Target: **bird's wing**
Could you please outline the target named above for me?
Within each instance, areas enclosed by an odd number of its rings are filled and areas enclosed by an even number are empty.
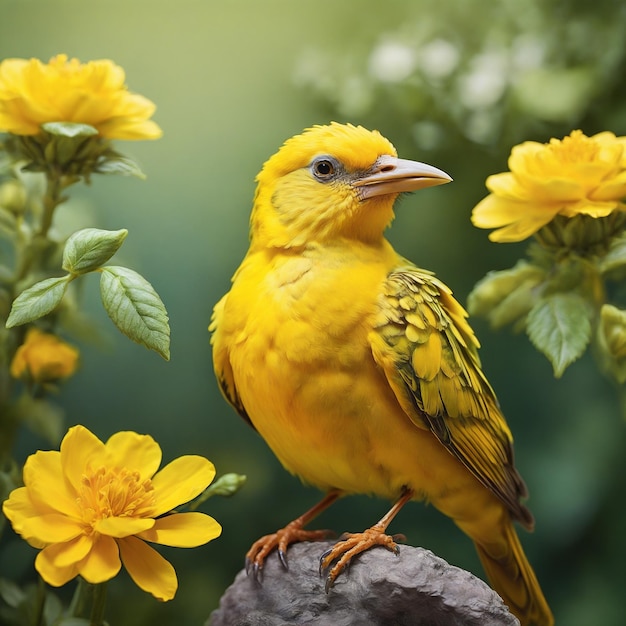
[[[236,387],[232,367],[230,361],[226,343],[220,336],[222,315],[224,307],[228,294],[227,294],[215,305],[209,327],[209,331],[212,333],[211,340],[213,347],[213,364],[219,387],[224,397],[240,416],[254,428],[251,420],[241,400]]]
[[[526,493],[526,488],[513,463],[512,438],[493,391],[482,372],[477,352],[478,342],[466,319],[467,313],[452,296],[450,290],[430,273],[407,264],[389,274],[379,301],[380,308],[370,340],[375,360],[382,369],[399,402],[411,420],[419,427],[429,429],[446,448],[507,505],[513,517],[530,527],[533,523],[531,514],[519,501]]]

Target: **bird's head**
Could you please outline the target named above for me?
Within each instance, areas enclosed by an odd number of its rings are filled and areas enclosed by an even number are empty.
[[[427,164],[398,158],[394,146],[378,132],[357,126],[332,123],[325,126],[315,126],[287,140],[277,153],[268,160],[257,177],[257,188],[251,220],[251,236],[253,245],[264,247],[293,247],[316,243],[326,243],[341,238],[350,238],[367,242],[377,242],[393,218],[393,205],[399,194],[446,183],[453,179],[444,172]]]

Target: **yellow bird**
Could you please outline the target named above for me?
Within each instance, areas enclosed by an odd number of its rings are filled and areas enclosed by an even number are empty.
[[[246,558],[257,576],[267,555],[276,548],[283,563],[290,542],[322,538],[324,531],[307,531],[304,526],[343,494],[371,494],[396,501],[389,513],[367,531],[349,535],[322,557],[321,567],[328,571],[327,590],[353,556],[377,544],[397,552],[395,540],[385,533],[388,525],[407,500],[426,500],[452,519],[473,540],[490,582],[522,624],[552,625],[554,620],[513,526],[514,520],[531,530],[534,518],[520,500],[527,495],[525,485],[514,466],[511,434],[478,359],[478,341],[466,320],[467,314],[444,283],[397,254],[382,233],[394,218],[394,203],[401,193],[450,182],[448,174],[430,165],[398,158],[393,145],[379,133],[358,126],[335,124],[314,127],[288,140],[260,171],[251,217],[249,250],[235,274],[230,291],[216,304],[211,325],[214,367],[221,390],[232,406],[257,430],[287,470],[328,494],[321,502],[281,530],[256,541]]]

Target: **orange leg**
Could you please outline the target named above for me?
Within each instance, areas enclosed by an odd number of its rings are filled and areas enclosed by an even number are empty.
[[[249,575],[251,569],[255,579],[260,580],[264,562],[269,553],[277,548],[278,556],[284,568],[288,569],[286,554],[288,546],[293,543],[303,541],[318,541],[333,535],[332,531],[326,530],[306,531],[303,527],[335,502],[340,495],[341,491],[331,491],[320,502],[283,528],[274,533],[262,537],[253,544],[246,554],[246,571]]]
[[[395,541],[405,538],[400,535],[388,536],[385,531],[400,510],[413,496],[414,492],[409,489],[405,489],[400,497],[386,515],[376,524],[360,533],[346,533],[335,546],[323,554],[320,560],[320,575],[330,568],[326,580],[325,588],[328,594],[336,579],[350,563],[352,558],[377,545],[381,545],[398,555],[399,549]],[[330,567],[336,561],[335,566]]]

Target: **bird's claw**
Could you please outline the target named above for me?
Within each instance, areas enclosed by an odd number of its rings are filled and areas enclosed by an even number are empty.
[[[263,575],[263,563],[256,562],[247,557],[246,558],[245,563],[245,567],[246,575],[251,577],[254,581],[258,583],[262,583]]]
[[[325,591],[328,593],[341,573],[349,568],[353,558],[373,547],[379,545],[385,547],[396,555],[400,553],[396,541],[406,541],[405,535],[399,534],[390,536],[374,526],[360,533],[344,533],[333,547],[323,553],[320,558],[319,569],[320,577],[328,571],[325,583]]]
[[[277,551],[278,557],[284,569],[287,571],[289,568],[287,560],[286,551],[279,548]]]
[[[305,530],[299,525],[292,523],[275,533],[262,537],[255,542],[247,552],[245,562],[245,570],[247,575],[251,576],[258,582],[262,582],[263,566],[268,555],[275,549],[280,563],[285,570],[289,569],[287,557],[288,546],[293,543],[304,541],[316,541],[328,538],[333,535],[332,531],[326,530]]]

